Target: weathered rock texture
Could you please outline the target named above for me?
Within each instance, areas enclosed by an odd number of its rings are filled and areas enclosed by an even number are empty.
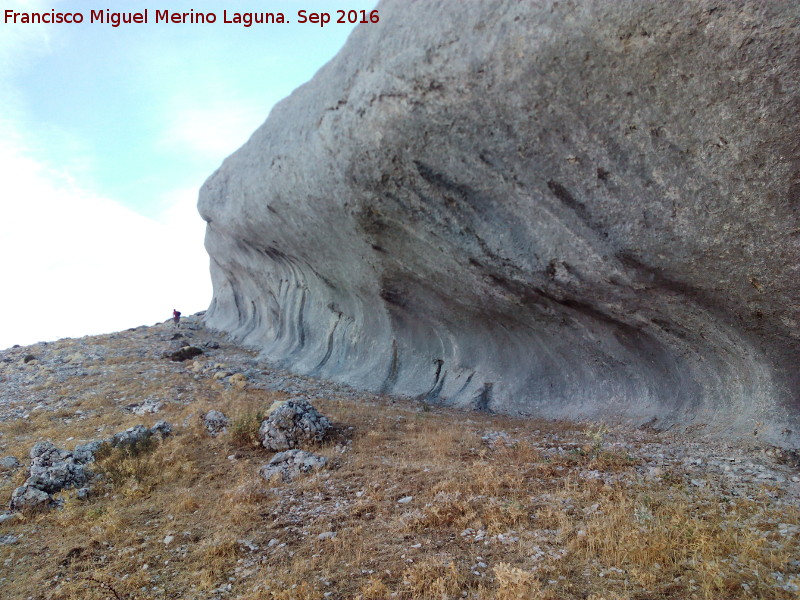
[[[327,458],[320,456],[304,450],[296,449],[292,449],[275,454],[270,461],[259,470],[260,475],[268,481],[278,479],[284,482],[291,481],[295,479],[302,474],[313,472],[322,468],[328,463]]]
[[[162,439],[172,434],[172,426],[163,419],[150,428],[143,425],[137,425],[115,434],[111,437],[104,440],[96,440],[76,446],[73,452],[58,448],[49,440],[36,443],[30,450],[31,463],[26,481],[13,491],[10,502],[10,509],[17,510],[48,505],[53,501],[52,495],[69,488],[77,488],[89,483],[94,474],[87,466],[95,461],[97,453],[105,443],[112,447],[130,448],[153,439]],[[88,488],[81,488],[78,492],[78,498],[85,498],[88,494]]]
[[[296,448],[301,445],[309,443],[316,443],[323,440],[331,428],[331,424],[328,418],[321,414],[304,398],[296,398],[285,401],[276,402],[270,409],[269,415],[261,424],[259,430],[259,437],[264,447],[270,450],[286,450]]]
[[[294,369],[370,389],[421,396],[428,401],[550,417],[624,417],[657,425],[707,423],[717,431],[747,433],[783,445],[798,446],[800,391],[800,4],[788,1],[566,2],[387,0],[379,4],[381,23],[357,28],[340,54],[273,110],[267,122],[205,183],[200,200],[215,292],[206,322],[262,349],[266,356]]]
[[[212,410],[200,416],[205,428],[211,436],[216,436],[221,433],[225,433],[230,422],[226,415],[220,411],[216,410]]]

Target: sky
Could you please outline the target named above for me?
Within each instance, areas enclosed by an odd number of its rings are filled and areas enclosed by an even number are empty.
[[[212,294],[207,255],[202,245],[205,227],[196,210],[197,192],[206,178],[266,120],[272,106],[306,81],[341,48],[354,25],[335,23],[337,9],[373,11],[377,0],[290,0],[225,2],[166,0],[117,1],[112,4],[78,0],[7,0],[0,8],[0,300],[0,348],[108,332],[170,319],[174,307],[186,315],[208,308]],[[82,12],[84,24],[29,24],[4,22],[5,9],[23,12]],[[282,12],[292,23],[245,26],[222,23],[223,11]],[[149,23],[120,25],[89,23],[90,11],[109,8],[118,12],[148,11]],[[154,10],[187,11],[216,13],[217,23],[154,23]],[[297,11],[331,13],[333,21],[324,26],[297,23]]]

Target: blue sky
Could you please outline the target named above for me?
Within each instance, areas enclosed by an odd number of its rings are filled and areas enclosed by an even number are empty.
[[[2,10],[83,12],[87,23],[42,25],[0,23],[0,258],[4,283],[0,301],[0,347],[110,331],[167,319],[175,306],[186,314],[205,309],[211,296],[207,257],[202,245],[204,224],[195,211],[197,191],[207,176],[263,122],[274,104],[307,80],[339,50],[354,26],[347,24],[282,24],[244,26],[221,23],[223,10],[283,12],[293,22],[298,11],[373,10],[376,0],[237,2],[187,2],[179,0],[115,2],[112,10],[127,11],[156,10],[217,12],[216,24],[130,24],[114,28],[106,24],[88,24],[90,10],[109,6],[81,0],[11,1]]]

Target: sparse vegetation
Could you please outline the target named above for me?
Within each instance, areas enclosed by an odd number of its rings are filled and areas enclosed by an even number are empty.
[[[260,443],[258,435],[259,428],[266,415],[266,410],[262,409],[246,409],[233,418],[230,427],[230,439],[233,444],[242,448],[250,448],[259,447]]]
[[[561,599],[795,598],[800,564],[800,510],[787,497],[787,486],[753,484],[745,490],[718,473],[707,472],[701,482],[677,461],[651,475],[637,448],[668,441],[654,433],[633,433],[601,426],[522,420],[436,408],[422,410],[414,403],[333,393],[313,404],[334,421],[339,435],[313,449],[329,459],[328,469],[272,488],[258,476],[258,470],[272,455],[257,444],[257,429],[267,407],[287,394],[226,386],[189,365],[139,357],[135,342],[129,341],[129,361],[115,360],[112,390],[100,375],[90,384],[68,379],[54,387],[54,394],[71,395],[83,412],[37,410],[28,419],[0,422],[0,453],[24,457],[35,440],[47,438],[64,447],[138,423],[151,425],[157,415],[138,416],[122,409],[142,394],[155,394],[152,381],[134,377],[135,371],[163,369],[161,396],[191,398],[167,403],[157,416],[175,424],[174,435],[159,442],[101,451],[94,469],[103,474],[87,500],[78,500],[73,489],[62,493],[63,507],[1,523],[0,534],[18,536],[16,543],[0,545],[0,598],[69,600],[225,597],[238,600],[353,598],[372,600],[388,598]],[[213,407],[233,417],[227,433],[211,438],[202,428],[198,416]],[[23,475],[0,477],[3,503]]]
[[[151,489],[157,484],[164,467],[163,461],[155,457],[152,453],[158,442],[152,437],[148,436],[129,444],[113,447],[106,443],[102,445],[96,454],[96,464],[94,470],[106,477],[111,484],[117,487],[128,485],[133,486],[137,489]]]

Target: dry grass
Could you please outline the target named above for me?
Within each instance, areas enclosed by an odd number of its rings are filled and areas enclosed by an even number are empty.
[[[231,390],[208,378],[197,381],[189,369],[168,371],[160,381],[140,381],[130,375],[134,364],[119,360],[113,365],[123,373],[112,394],[100,394],[87,382],[66,381],[61,392],[72,394],[85,414],[77,420],[71,412],[36,411],[27,421],[1,424],[3,452],[24,456],[35,440],[47,438],[65,447],[139,423],[151,425],[157,416],[138,417],[120,409],[118,398],[165,397],[180,388],[192,401],[166,404],[159,416],[176,425],[175,436],[148,447],[105,452],[95,467],[106,476],[87,501],[79,501],[71,490],[62,494],[64,507],[0,525],[0,534],[22,535],[17,543],[0,547],[2,599],[210,598],[219,587],[231,585],[224,597],[247,600],[358,598],[363,600],[431,598],[562,599],[796,598],[776,585],[773,572],[797,572],[798,535],[779,536],[776,524],[800,525],[797,508],[774,508],[770,492],[753,499],[732,498],[717,481],[700,490],[687,485],[681,474],[647,481],[636,474],[638,459],[605,444],[605,430],[560,423],[526,422],[484,414],[465,414],[378,399],[368,402],[334,398],[314,403],[337,424],[338,435],[315,450],[330,459],[328,470],[272,489],[256,473],[271,455],[253,443],[261,415],[279,395],[253,389]],[[213,439],[203,432],[198,415],[217,407],[233,418],[227,434]],[[485,430],[509,431],[517,441],[489,446],[480,439]],[[548,434],[575,440],[569,451],[553,453]],[[2,482],[3,502],[23,477],[20,473]],[[582,476],[587,470],[603,473],[605,480]]]

